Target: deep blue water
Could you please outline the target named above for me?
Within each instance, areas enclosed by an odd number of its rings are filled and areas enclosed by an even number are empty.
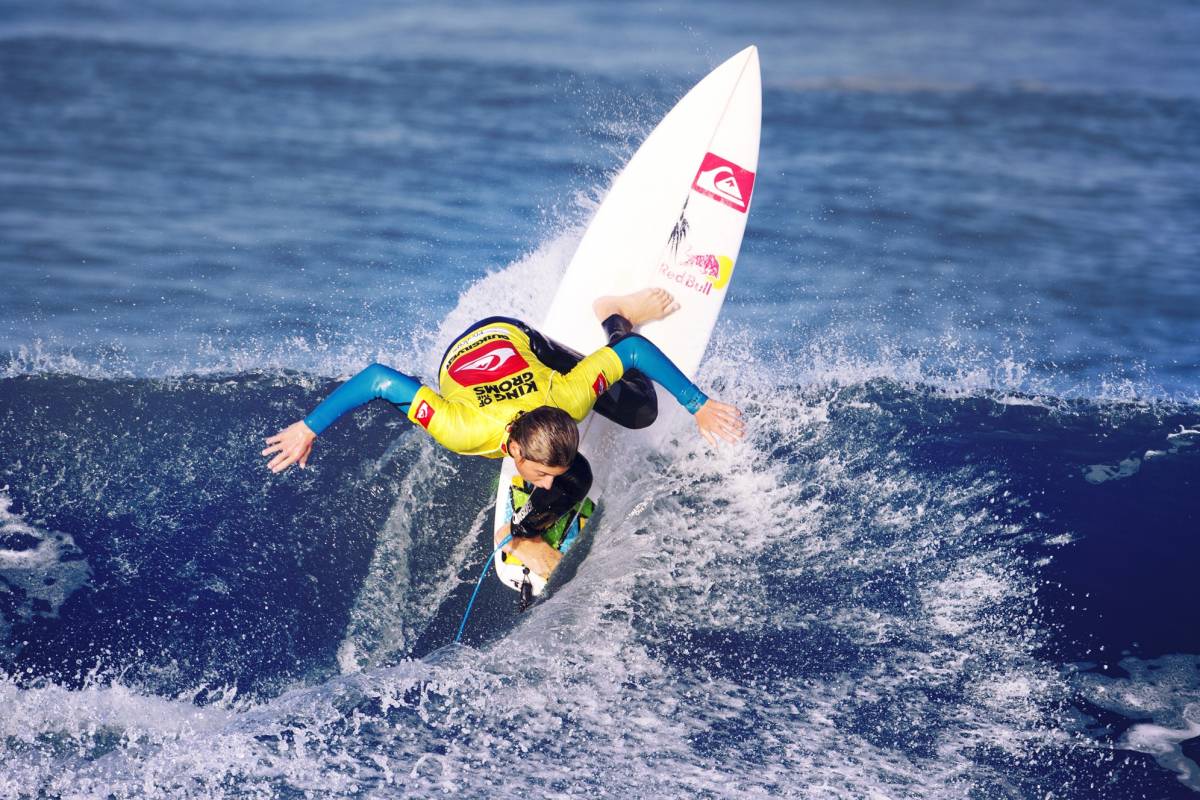
[[[604,796],[675,797],[1188,798],[1200,793],[1200,627],[1193,613],[1200,515],[1200,8],[1193,3],[810,4],[463,3],[451,9],[322,3],[106,3],[0,6],[0,797]],[[710,68],[751,42],[760,46],[764,84],[763,140],[756,195],[739,266],[700,384],[747,411],[747,442],[711,454],[680,417],[664,418],[665,445],[629,455],[628,474],[542,604],[519,616],[506,589],[487,583],[462,647],[448,647],[488,548],[493,465],[442,453],[390,409],[372,407],[323,435],[310,470],[273,478],[262,468],[259,443],[369,361],[383,360],[429,378],[445,340],[473,319],[498,312],[537,320],[607,182],[672,103]]]

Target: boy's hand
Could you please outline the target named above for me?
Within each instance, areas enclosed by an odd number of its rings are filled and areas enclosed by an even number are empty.
[[[513,555],[533,572],[547,579],[561,561],[563,554],[546,543],[539,535],[535,537],[515,537],[503,547],[503,552]],[[511,524],[506,524],[496,531],[494,535],[495,546],[499,546],[500,542],[511,533]]]
[[[710,398],[694,415],[695,421],[705,439],[712,445],[717,446],[717,436],[731,443],[735,443],[743,437],[745,432],[745,426],[741,418],[741,411],[734,406],[722,403]]]
[[[545,579],[549,577],[563,557],[562,553],[554,549],[539,536],[526,538],[514,538],[505,549],[517,558],[532,571]]]
[[[272,437],[266,439],[267,446],[262,452],[263,456],[275,455],[266,466],[274,473],[279,473],[298,461],[301,468],[305,468],[316,436],[303,421],[297,421]]]

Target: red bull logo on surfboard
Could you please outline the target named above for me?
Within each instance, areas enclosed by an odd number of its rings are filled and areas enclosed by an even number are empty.
[[[660,264],[659,273],[669,281],[707,296],[711,294],[712,290],[724,288],[729,282],[734,264],[733,260],[727,256],[704,254],[691,256],[673,266],[666,263]]]
[[[742,213],[747,213],[756,174],[710,152],[705,156],[692,185],[693,190],[722,203]]]

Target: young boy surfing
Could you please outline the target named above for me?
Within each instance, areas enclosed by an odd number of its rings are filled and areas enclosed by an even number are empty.
[[[529,500],[496,535],[497,543],[511,532],[513,540],[505,549],[536,573],[547,578],[562,556],[540,536],[587,495],[593,481],[590,466],[579,450],[578,424],[593,410],[627,428],[644,428],[657,417],[657,398],[650,379],[659,384],[693,415],[703,437],[714,446],[718,437],[734,443],[745,434],[739,409],[706,397],[652,342],[632,331],[635,327],[667,316],[679,307],[663,289],[647,289],[627,295],[601,297],[592,306],[608,337],[608,344],[586,357],[547,338],[518,320],[496,316],[476,322],[448,348],[439,365],[439,392],[400,372],[374,363],[336,389],[306,417],[267,439],[262,455],[271,457],[267,466],[276,474],[296,463],[305,468],[316,437],[347,412],[378,398],[391,402],[442,445],[457,453],[498,459],[510,454],[521,478],[531,487]]]

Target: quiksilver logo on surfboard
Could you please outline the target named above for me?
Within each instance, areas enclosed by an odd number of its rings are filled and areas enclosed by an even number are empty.
[[[710,152],[706,154],[691,187],[697,192],[720,202],[745,214],[752,194],[755,177],[754,173]]]

